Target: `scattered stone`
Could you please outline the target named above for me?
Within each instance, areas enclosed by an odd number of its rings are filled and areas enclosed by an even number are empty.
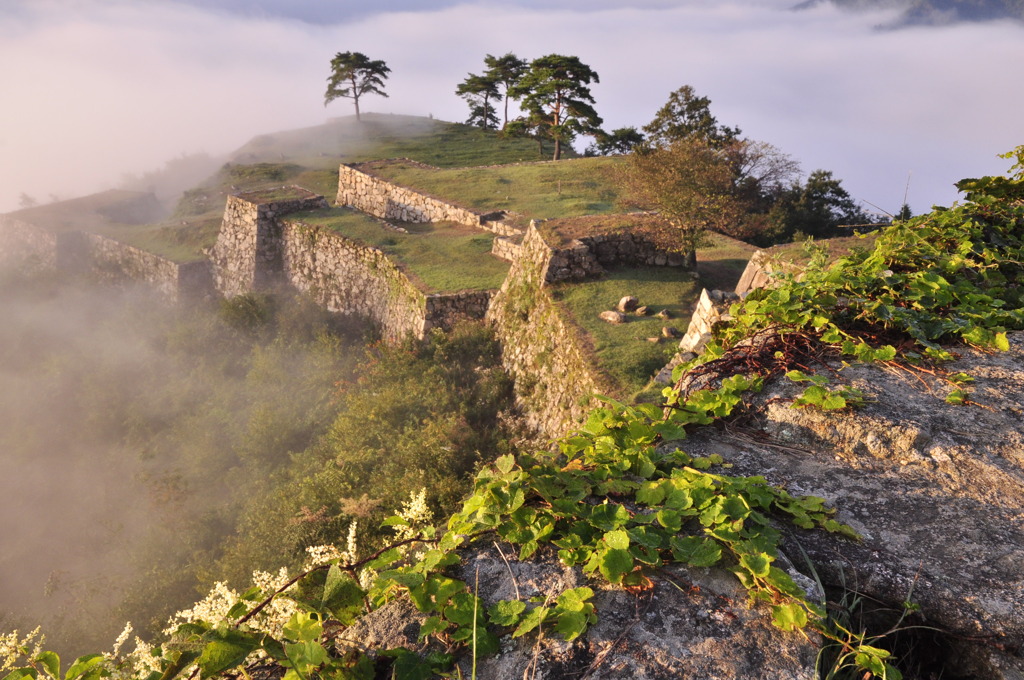
[[[627,320],[625,315],[617,311],[609,310],[601,313],[599,317],[603,320],[611,324],[622,324]]]
[[[662,338],[661,337],[653,336],[655,337],[650,337],[646,338],[646,341],[653,344],[657,344],[661,342]]]
[[[658,312],[656,316],[660,319],[665,320],[672,318],[671,314],[667,309],[663,309]]]
[[[667,326],[662,328],[662,336],[666,338],[676,338],[681,337],[681,333],[678,329],[674,327],[669,327]]]
[[[618,311],[623,312],[627,312],[635,310],[639,303],[638,299],[633,296],[624,296],[619,300],[617,307]]]
[[[649,313],[649,307],[645,305],[635,308],[635,314],[639,316],[647,316]]]

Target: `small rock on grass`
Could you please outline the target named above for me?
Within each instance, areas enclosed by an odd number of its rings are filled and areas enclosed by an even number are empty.
[[[624,314],[617,311],[610,310],[602,312],[598,317],[611,324],[621,324],[625,322],[626,318]]]

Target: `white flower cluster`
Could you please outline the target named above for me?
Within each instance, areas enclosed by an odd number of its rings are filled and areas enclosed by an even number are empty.
[[[0,635],[0,674],[20,664],[18,660],[25,656],[32,660],[41,652],[45,638],[41,633],[41,629],[37,627],[21,639],[19,630],[15,630],[10,633]],[[31,648],[31,652],[27,651]]]
[[[433,514],[427,504],[426,499],[426,486],[419,493],[411,492],[409,501],[404,503],[397,514],[408,522],[407,526],[397,526],[397,540],[404,540],[416,537],[421,533],[420,529],[433,523]]]
[[[228,614],[231,609],[240,599],[239,594],[223,582],[217,582],[207,596],[195,604],[192,608],[179,611],[170,618],[164,631],[165,635],[171,635],[180,624],[200,621],[215,625],[222,623],[229,623]],[[295,603],[287,598],[275,597],[268,606],[246,623],[247,627],[251,630],[268,633],[276,637],[280,637],[284,626],[298,609]],[[260,589],[262,597],[269,597],[291,579],[287,569],[283,567],[275,574],[262,571],[254,571],[252,575],[252,584]]]
[[[133,625],[129,622],[115,641],[111,651],[103,654],[106,660],[106,669],[110,677],[116,680],[129,680],[146,677],[155,671],[161,671],[159,655],[153,656],[153,646],[134,636],[134,650],[122,655],[121,650],[133,632]]]

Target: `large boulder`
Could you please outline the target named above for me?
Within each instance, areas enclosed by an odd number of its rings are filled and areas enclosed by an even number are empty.
[[[939,663],[949,677],[1024,678],[1024,423],[1024,408],[1019,401],[1024,380],[1024,334],[1011,334],[1011,350],[993,354],[967,350],[948,370],[974,376],[972,404],[955,406],[943,401],[951,386],[924,373],[871,365],[840,366],[832,384],[846,383],[864,392],[864,407],[836,412],[792,408],[792,400],[806,386],[783,379],[773,380],[751,405],[752,416],[724,431],[709,428],[695,433],[682,447],[691,454],[718,453],[734,464],[735,474],[760,474],[794,492],[822,496],[839,509],[838,519],[853,526],[864,538],[856,543],[821,532],[787,529],[786,551],[792,556],[805,552],[814,571],[827,583],[853,591],[878,603],[899,609],[905,600],[921,607],[911,621],[940,629]]]

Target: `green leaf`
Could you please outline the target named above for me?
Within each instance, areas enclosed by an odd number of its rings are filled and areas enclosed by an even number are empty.
[[[27,679],[36,680],[38,677],[38,672],[36,669],[29,667],[25,667],[21,668],[16,668],[5,676],[4,676],[2,680],[29,680]]]
[[[598,567],[601,573],[609,582],[614,583],[620,582],[623,576],[633,570],[634,559],[627,549],[610,549],[598,553]]]
[[[501,626],[512,626],[519,622],[520,617],[526,608],[526,604],[518,600],[501,600],[490,607],[487,611],[489,620],[496,625]]]
[[[435,677],[435,672],[429,660],[423,659],[416,653],[403,648],[382,651],[381,656],[387,656],[394,659],[392,670],[394,680],[429,680]],[[338,680],[347,680],[350,676],[354,680],[355,676],[344,675]]]
[[[791,603],[790,604],[774,605],[772,608],[773,620],[773,624],[777,627],[783,630],[788,631],[805,628],[808,622],[806,611],[799,603]]]
[[[588,615],[580,611],[568,611],[559,615],[555,625],[555,632],[562,636],[566,641],[572,641],[586,631],[589,621]]]
[[[213,677],[227,670],[242,664],[249,655],[260,646],[259,641],[253,634],[232,629],[228,629],[218,634],[217,638],[206,645],[196,662],[200,670],[201,678]]]
[[[662,486],[661,482],[645,481],[637,491],[635,496],[638,503],[653,506],[660,504],[665,497],[665,492]]]
[[[616,530],[614,531],[608,532],[604,535],[603,540],[609,548],[623,550],[627,550],[630,544],[630,539],[628,533],[622,530]]]
[[[739,564],[753,575],[757,577],[764,577],[768,576],[771,562],[773,558],[766,553],[760,553],[758,554],[742,554],[739,558]]]
[[[318,640],[323,631],[323,626],[317,615],[304,612],[298,612],[292,616],[282,629],[282,633],[285,638],[292,641],[299,642]]]
[[[101,654],[91,654],[78,657],[68,670],[65,676],[65,680],[76,680],[76,678],[89,678],[102,669],[104,658]]]
[[[713,540],[700,537],[672,537],[669,542],[674,558],[678,561],[697,567],[708,567],[717,564],[721,559],[722,553],[720,545]]]
[[[366,593],[350,575],[344,572],[336,565],[332,565],[329,569],[324,587],[321,603],[321,609],[327,612],[335,619],[344,625],[350,625],[362,615]]]
[[[584,611],[589,605],[588,600],[593,597],[594,591],[588,587],[580,587],[562,592],[557,599],[557,603],[560,608],[569,611]]]
[[[503,474],[507,474],[512,471],[515,465],[515,457],[510,454],[499,457],[495,462],[496,468]]]
[[[60,676],[60,659],[57,653],[50,651],[43,651],[35,658],[35,662],[43,665],[45,671],[52,677],[59,680]]]
[[[421,641],[425,639],[430,635],[446,631],[452,625],[439,616],[429,616],[420,627],[418,638]]]
[[[550,610],[546,607],[542,606],[538,606],[526,614],[512,635],[513,638],[517,638],[528,633],[541,625],[545,621]]]

